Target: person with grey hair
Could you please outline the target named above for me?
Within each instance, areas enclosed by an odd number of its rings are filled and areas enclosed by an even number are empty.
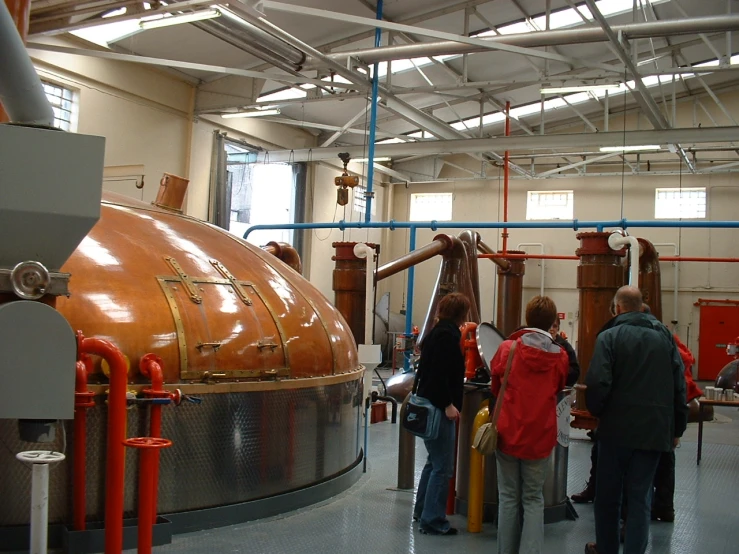
[[[609,327],[598,335],[586,379],[586,403],[590,413],[599,418],[598,435],[598,463],[596,480],[595,511],[596,542],[586,544],[585,554],[619,554],[619,519],[624,485],[629,501],[629,516],[626,523],[624,554],[643,554],[648,546],[651,486],[662,452],[671,452],[687,427],[686,388],[681,358],[671,332],[653,316],[642,311],[642,295],[637,287],[620,287],[616,295],[616,316]]]

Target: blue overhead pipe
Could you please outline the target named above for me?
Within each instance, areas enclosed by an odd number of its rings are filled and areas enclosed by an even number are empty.
[[[606,227],[616,227],[625,229],[629,227],[646,228],[739,228],[739,221],[693,221],[665,220],[659,221],[622,219],[611,221],[580,221],[576,220],[566,221],[530,222],[440,222],[436,221],[422,222],[397,222],[393,220],[386,222],[347,222],[342,220],[337,223],[314,223],[268,224],[253,225],[247,229],[242,238],[246,240],[251,232],[258,230],[313,229],[335,229],[344,230],[350,228],[371,228],[410,229],[409,252],[416,249],[416,230],[420,228],[428,228],[435,231],[439,229],[480,228],[531,228],[538,229],[563,228],[576,230],[594,228],[601,233]],[[412,317],[415,267],[411,266],[408,270],[408,276],[406,310],[406,324],[405,335],[412,335]],[[405,351],[404,360],[404,373],[411,371],[410,364],[411,354]]]
[[[522,222],[440,222],[436,221],[414,222],[404,222],[391,220],[387,222],[349,222],[342,220],[338,222],[322,223],[262,224],[250,226],[244,234],[242,238],[247,239],[250,233],[257,230],[316,229],[338,229],[343,231],[347,229],[360,228],[419,229],[430,229],[434,231],[441,229],[484,228],[497,229],[506,227],[514,229],[548,229],[557,228],[578,230],[589,229],[595,229],[600,232],[607,228],[739,228],[739,221],[697,221],[663,220],[659,221],[645,220],[632,220],[623,219],[610,221],[585,221],[573,220]]]
[[[376,132],[377,112],[379,77],[379,64],[377,61],[373,66],[373,73],[371,102],[370,123],[368,155],[368,164],[366,189],[366,203],[365,222],[369,223],[371,219],[371,211],[373,194],[374,160]],[[375,48],[381,47],[381,39],[382,31],[380,27],[375,28]],[[378,0],[376,11],[376,20],[382,20],[383,0]]]

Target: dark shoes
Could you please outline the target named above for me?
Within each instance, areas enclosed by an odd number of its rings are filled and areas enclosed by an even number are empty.
[[[582,492],[575,494],[571,495],[571,500],[575,503],[583,504],[584,503],[590,503],[594,501],[595,495],[595,487],[589,480],[585,488]]]
[[[428,535],[458,535],[458,528],[451,527],[444,532],[438,531],[430,528],[420,527],[420,533]]]
[[[674,522],[675,518],[675,513],[674,509],[664,508],[654,508],[651,513],[651,517],[652,521],[670,522]]]
[[[595,543],[587,543],[585,546],[585,554],[598,554],[598,551]]]

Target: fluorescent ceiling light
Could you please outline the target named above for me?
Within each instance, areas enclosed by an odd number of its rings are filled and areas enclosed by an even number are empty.
[[[660,145],[636,145],[632,146],[619,146],[601,147],[600,150],[602,152],[621,152],[644,151],[648,151],[661,150]]]
[[[281,113],[279,109],[268,109],[264,110],[248,111],[242,112],[230,113],[222,114],[221,117],[226,119],[231,118],[242,118],[257,117],[274,115],[278,115]]]
[[[620,84],[603,84],[599,85],[592,85],[553,87],[541,88],[541,94],[558,94],[580,92],[615,90],[619,89]]]
[[[150,29],[173,25],[194,22],[218,17],[222,15],[220,11],[215,9],[213,9],[169,16],[163,16],[156,19],[141,20],[139,24],[141,29]]]
[[[392,158],[388,157],[375,157],[373,161],[376,162],[387,162],[392,161]],[[359,163],[365,162],[363,163],[369,162],[369,158],[361,158],[352,160],[352,161]]]

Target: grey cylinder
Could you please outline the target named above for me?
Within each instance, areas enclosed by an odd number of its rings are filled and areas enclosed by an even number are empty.
[[[567,517],[567,495],[569,428],[570,409],[569,398],[573,389],[565,389],[558,394],[557,401],[558,441],[550,457],[544,486],[545,524],[560,521]],[[460,426],[457,474],[456,511],[466,516],[469,493],[469,453],[471,446],[471,432],[475,416],[479,410],[481,402],[490,396],[487,390],[466,391]],[[497,470],[495,456],[485,457],[484,475],[484,493],[483,522],[492,522],[497,520]]]
[[[5,2],[0,2],[0,100],[12,123],[31,125],[39,125],[52,127],[54,119],[54,112],[46,96],[41,82],[30,59]]]

